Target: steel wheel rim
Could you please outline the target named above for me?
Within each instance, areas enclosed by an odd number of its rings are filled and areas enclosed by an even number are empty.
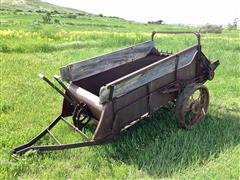
[[[209,93],[206,87],[204,86],[200,86],[193,90],[188,91],[188,92],[181,104],[181,106],[179,114],[179,123],[180,127],[187,129],[193,128],[192,127],[192,126],[202,121],[208,110],[209,100]]]

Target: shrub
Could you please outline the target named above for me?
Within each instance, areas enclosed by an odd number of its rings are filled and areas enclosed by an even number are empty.
[[[74,26],[75,24],[72,22],[66,22],[65,24]]]
[[[77,15],[73,14],[68,14],[64,17],[69,18],[76,19],[77,17]]]
[[[54,19],[54,23],[59,24],[60,24],[60,20],[58,19]]]
[[[11,52],[12,49],[8,46],[6,45],[2,45],[4,46],[0,47],[0,52],[7,53]]]
[[[51,12],[54,14],[59,14],[61,13],[56,10],[55,10]]]
[[[85,16],[85,14],[83,13],[78,13],[77,12],[78,16]]]
[[[37,20],[34,20],[32,24],[34,26],[39,26],[40,24],[41,23]]]
[[[37,10],[34,12],[39,13],[46,13],[46,11],[42,10]]]
[[[51,21],[51,14],[52,13],[48,12],[46,14],[42,16],[43,22],[44,23],[49,24]]]
[[[200,32],[205,33],[221,33],[222,31],[222,26],[216,25],[207,24],[201,27],[200,28]]]
[[[22,12],[24,11],[20,9],[16,9],[15,12]]]

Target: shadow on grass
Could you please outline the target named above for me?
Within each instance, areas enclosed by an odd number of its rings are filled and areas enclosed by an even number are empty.
[[[70,151],[66,151],[35,153],[31,152],[25,156],[19,157],[15,157],[11,162],[17,162],[21,160],[16,167],[11,169],[15,174],[20,175],[29,171],[30,165],[34,174],[35,170],[42,163],[45,167],[50,162],[54,168],[54,173],[58,172],[58,161],[66,165],[64,172],[72,173],[82,167],[90,167],[87,171],[90,173],[102,172],[101,167],[107,168],[110,173],[119,170],[112,167],[115,162],[122,162],[127,165],[133,166],[146,173],[152,178],[169,177],[175,173],[192,167],[206,163],[210,159],[218,157],[220,153],[230,147],[237,146],[240,142],[240,138],[239,134],[240,124],[239,117],[233,114],[238,113],[238,108],[220,107],[211,105],[211,110],[203,122],[188,131],[177,128],[175,116],[175,108],[163,108],[154,113],[150,121],[141,121],[121,135],[119,140],[107,145],[97,146],[85,149],[75,149]],[[69,162],[74,169],[69,170]],[[37,160],[34,166],[32,162]],[[59,132],[67,132],[62,130]],[[62,166],[60,171],[63,171]]]
[[[125,133],[123,133],[118,141],[112,144],[105,146],[102,152],[106,156],[130,165],[135,165],[138,169],[146,172],[151,176],[156,178],[159,177],[171,176],[175,172],[185,169],[194,165],[201,165],[211,157],[217,158],[223,150],[232,146],[235,146],[240,143],[239,128],[240,130],[240,122],[237,115],[231,114],[227,111],[218,111],[224,107],[210,106],[212,107],[209,113],[203,122],[197,125],[191,130],[183,130],[177,128],[175,120],[175,108],[167,109],[161,109],[153,114],[153,116],[149,122],[145,121],[140,121],[138,124],[131,128]]]

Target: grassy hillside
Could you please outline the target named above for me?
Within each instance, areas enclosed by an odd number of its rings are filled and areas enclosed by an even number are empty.
[[[42,10],[43,11],[57,11],[63,13],[87,13],[85,12],[80,10],[76,10],[74,9],[57,6],[46,2],[43,2],[39,0],[1,0],[1,4],[0,8],[3,9],[17,10],[32,11]]]
[[[77,16],[69,16],[69,13],[52,13],[51,20],[48,24],[43,23],[42,17],[46,13],[25,10],[21,12],[14,10],[1,10],[0,43],[0,135],[0,179],[98,179],[114,178],[119,179],[151,178],[190,179],[239,179],[240,159],[240,77],[240,60],[239,31],[225,31],[221,34],[202,34],[203,52],[211,59],[220,59],[221,64],[216,71],[215,79],[207,83],[210,93],[210,110],[205,120],[190,131],[178,129],[176,124],[174,107],[165,107],[154,113],[149,122],[141,121],[122,135],[118,141],[104,146],[90,147],[64,151],[39,153],[35,152],[30,152],[22,156],[15,156],[11,154],[12,148],[25,142],[41,131],[50,121],[58,115],[61,109],[62,98],[37,77],[38,72],[43,72],[46,76],[51,77],[55,74],[59,74],[59,68],[69,63],[101,54],[150,39],[150,32],[154,30],[195,30],[191,28],[166,25],[148,25],[126,21],[118,18],[102,17],[73,13]],[[157,47],[162,50],[175,52],[195,43],[195,38],[190,35],[183,36],[163,35],[156,38]],[[79,137],[62,124],[53,130],[62,142],[79,141]],[[43,143],[52,142],[48,136]],[[93,133],[88,129],[87,134]],[[60,20],[56,24],[55,19]]]

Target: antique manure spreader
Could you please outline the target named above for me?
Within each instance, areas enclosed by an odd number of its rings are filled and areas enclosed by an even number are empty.
[[[209,95],[208,90],[203,84],[208,80],[212,80],[214,76],[214,71],[219,64],[219,61],[212,62],[201,52],[200,37],[200,33],[194,33],[197,38],[197,44],[176,53],[167,53],[158,51],[154,46],[154,36],[158,33],[182,34],[191,32],[152,32],[152,40],[140,44],[84,61],[80,61],[60,68],[61,78],[54,76],[54,78],[64,90],[62,91],[44,76],[40,75],[46,82],[63,96],[62,113],[54,120],[50,124],[47,128],[29,142],[14,149],[14,153],[21,154],[29,150],[47,151],[50,150],[59,150],[86,146],[97,145],[109,142],[119,135],[121,131],[129,127],[143,117],[151,113],[155,110],[165,105],[169,102],[174,102],[176,105],[176,117],[179,128],[188,129],[203,119],[208,110],[209,100]],[[60,121],[64,122],[82,136],[84,140],[78,143],[65,144],[61,144],[55,135],[54,136],[50,130]],[[91,121],[97,123],[96,128],[92,138],[88,137],[82,130]],[[50,145],[37,145],[35,144],[48,133],[56,142],[56,144]],[[73,123],[71,123],[64,118],[72,115]],[[61,81],[67,81],[67,86]]]

